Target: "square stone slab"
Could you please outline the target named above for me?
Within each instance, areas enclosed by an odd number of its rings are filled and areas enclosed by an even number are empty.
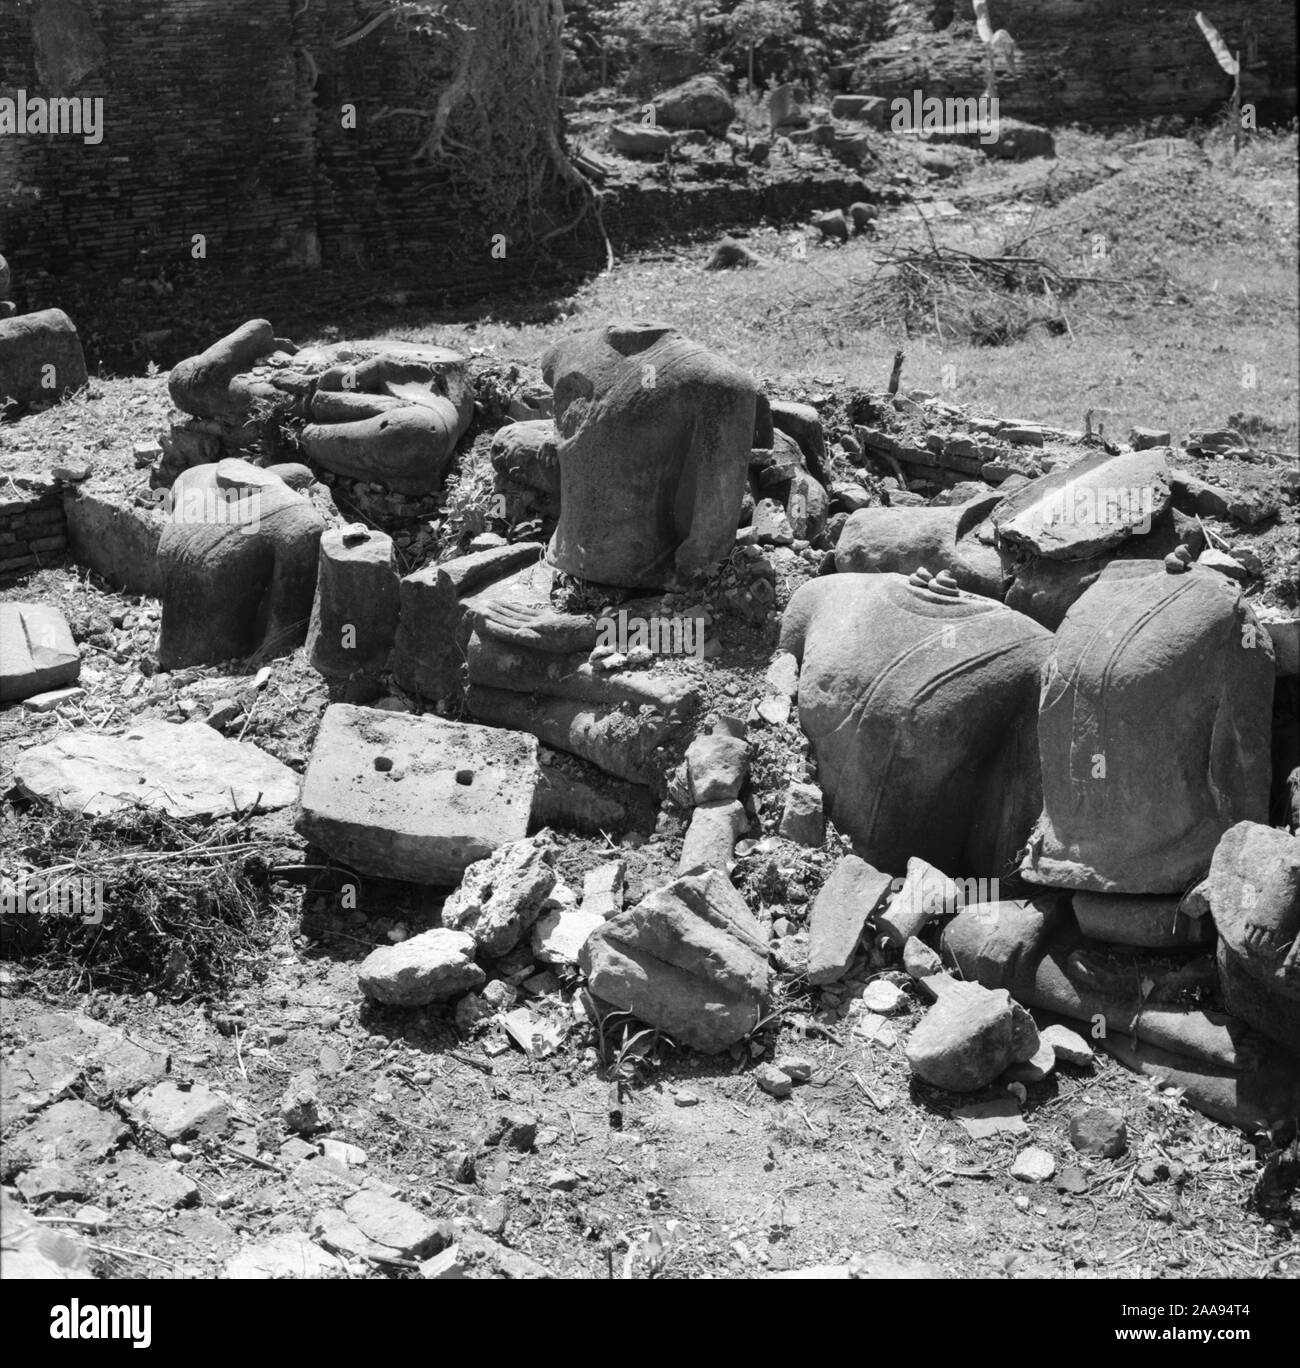
[[[540,773],[537,738],[525,733],[334,703],[324,714],[304,779],[297,828],[303,836],[361,874],[448,887],[457,883],[466,868],[502,845],[525,837]]]
[[[79,674],[80,656],[67,621],[59,610],[48,605],[6,602],[0,604],[0,702],[16,701],[76,683]]]

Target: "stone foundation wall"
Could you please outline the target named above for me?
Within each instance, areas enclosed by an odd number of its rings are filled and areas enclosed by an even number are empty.
[[[61,559],[68,547],[67,525],[61,492],[53,480],[8,481],[0,494],[0,584],[8,584],[48,563]]]

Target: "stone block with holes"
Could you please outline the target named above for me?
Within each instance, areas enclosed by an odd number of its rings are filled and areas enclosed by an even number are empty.
[[[525,837],[540,776],[537,738],[523,733],[336,703],[325,711],[303,782],[297,830],[338,862],[362,874],[439,886],[457,885],[465,869],[501,846]]]

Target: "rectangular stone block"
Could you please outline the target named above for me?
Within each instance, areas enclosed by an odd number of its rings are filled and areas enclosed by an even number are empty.
[[[0,701],[13,701],[75,683],[79,675],[80,656],[66,620],[58,610],[46,604],[0,603]]]
[[[523,733],[335,703],[324,714],[303,783],[297,828],[304,837],[359,873],[445,887],[458,883],[465,869],[499,847],[526,836],[540,771],[536,738]]]

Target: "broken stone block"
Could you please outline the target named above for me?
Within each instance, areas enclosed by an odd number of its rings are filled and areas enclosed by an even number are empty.
[[[446,1241],[442,1226],[411,1205],[374,1190],[362,1190],[344,1202],[342,1209],[346,1217],[364,1236],[396,1257],[419,1260],[432,1254]]]
[[[688,748],[685,757],[693,802],[697,804],[732,800],[738,797],[748,771],[748,746],[743,738],[720,734],[696,737]]]
[[[753,1078],[758,1087],[768,1094],[777,1098],[789,1097],[793,1090],[793,1079],[774,1063],[762,1063],[753,1070]]]
[[[538,961],[548,964],[577,964],[585,941],[604,923],[605,918],[600,912],[588,910],[585,901],[583,906],[558,907],[544,911],[532,927],[531,944],[534,956]]]
[[[229,1126],[229,1104],[225,1098],[201,1084],[186,1086],[166,1079],[135,1099],[134,1107],[142,1122],[168,1141],[178,1141],[195,1136],[220,1136]]]
[[[323,716],[304,779],[298,832],[359,873],[436,885],[455,885],[468,867],[501,846],[525,838],[535,790],[540,778],[536,740],[531,735],[334,703]]]
[[[915,857],[908,859],[906,875],[885,909],[879,913],[876,920],[878,932],[886,936],[895,947],[904,948],[910,939],[917,937],[933,921],[956,912],[959,908],[961,893],[956,883],[941,871]]]
[[[165,1211],[193,1206],[198,1203],[200,1193],[197,1184],[183,1174],[164,1164],[128,1149],[119,1154],[114,1165],[108,1172],[108,1180],[117,1185],[122,1196]]]
[[[683,876],[606,922],[585,944],[581,961],[593,995],[666,1032],[674,1041],[706,1053],[717,1053],[749,1034],[761,1018],[767,1003],[767,945],[761,926],[723,873],[712,870]]]
[[[1139,451],[1154,448],[1166,448],[1170,447],[1172,439],[1170,431],[1166,429],[1157,429],[1138,426],[1134,426],[1129,433],[1129,443],[1134,449]]]
[[[1034,1184],[1049,1181],[1056,1171],[1055,1159],[1050,1153],[1040,1148],[1031,1146],[1019,1152],[1016,1156],[1009,1170],[1010,1176],[1020,1181]]]
[[[1003,500],[992,516],[999,539],[1022,555],[1069,561],[1090,560],[1135,535],[1144,535],[1169,504],[1171,494],[1164,452],[1155,450],[1089,457],[1031,482]]]
[[[593,913],[605,920],[622,911],[626,872],[626,861],[619,860],[607,862],[587,871],[584,876],[581,904],[583,911]]]
[[[1111,894],[1076,891],[1072,896],[1072,905],[1080,930],[1086,935],[1102,942],[1158,949],[1178,949],[1213,944],[1215,927],[1209,917],[1191,917],[1182,910],[1183,896],[1172,894],[1167,896]]]
[[[1040,1032],[1040,1040],[1052,1047],[1057,1062],[1082,1067],[1092,1064],[1095,1058],[1094,1053],[1084,1038],[1076,1032],[1061,1024],[1053,1024]]]
[[[65,618],[58,609],[48,605],[5,602],[0,604],[0,702],[18,701],[75,683],[80,671],[80,656]]]
[[[320,543],[326,520],[310,500],[265,470],[239,459],[192,467],[179,475],[167,497],[167,520],[158,543],[157,556],[162,585],[162,615],[158,651],[160,666],[168,670],[263,654],[286,655],[304,641],[313,608]]]
[[[0,316],[0,414],[14,416],[37,404],[56,402],[67,393],[81,389],[88,382],[85,360],[77,329],[69,317],[60,309],[46,309],[12,317]]]
[[[510,952],[537,919],[556,883],[556,873],[552,865],[553,851],[548,840],[540,836],[508,843],[468,868],[459,887],[445,900],[441,915],[442,926],[470,934],[482,952],[495,959]]]
[[[726,871],[733,856],[736,842],[747,828],[748,819],[741,804],[733,800],[699,805],[693,810],[690,823],[684,838],[678,868],[678,875],[709,869]]]
[[[821,845],[825,837],[825,822],[822,793],[817,785],[809,783],[793,783],[787,789],[779,830],[781,838],[815,848]]]
[[[662,158],[674,145],[676,139],[670,130],[653,125],[614,123],[609,128],[608,134],[611,148],[622,155],[631,158]]]
[[[392,946],[382,946],[371,952],[359,966],[358,979],[363,993],[377,1001],[393,1006],[414,1007],[448,999],[468,990],[480,987],[486,980],[486,974],[474,961],[476,946],[472,935],[437,927]]]
[[[736,116],[735,106],[721,81],[715,76],[701,74],[690,77],[654,99],[654,123],[672,129],[699,129],[721,138]]]
[[[1219,977],[1228,1011],[1300,1055],[1300,841],[1284,831],[1253,822],[1241,822],[1228,830],[1216,846],[1205,891],[1219,936],[1218,959]]]
[[[1077,1113],[1071,1118],[1069,1128],[1071,1141],[1075,1149],[1081,1153],[1108,1158],[1116,1158],[1123,1154],[1127,1146],[1127,1127],[1122,1114],[1118,1110],[1094,1106]]]
[[[993,532],[992,515],[1002,501],[1002,495],[993,492],[953,506],[902,507],[868,507],[852,514],[846,521],[834,553],[837,572],[874,573],[890,572],[910,574],[923,567],[935,574],[946,569],[961,590],[1000,600],[1003,589],[1003,571]]]
[[[839,861],[814,899],[810,913],[810,934],[808,958],[808,982],[815,986],[837,982],[849,968],[868,922],[889,891],[891,879],[857,857],[850,855]]]
[[[332,1124],[332,1115],[319,1096],[319,1084],[315,1074],[308,1070],[294,1076],[280,1101],[280,1117],[290,1131],[305,1136],[327,1128]]]
[[[128,1129],[113,1112],[101,1110],[79,1099],[69,1099],[55,1103],[37,1116],[31,1124],[7,1139],[0,1167],[6,1179],[19,1172],[43,1164],[56,1164],[76,1168],[103,1158],[120,1144],[129,1134]]]
[[[25,794],[69,811],[97,816],[141,806],[181,818],[224,816],[236,811],[271,811],[291,805],[298,798],[298,774],[254,745],[225,738],[202,722],[176,723],[142,719],[118,736],[84,729],[66,733],[22,753],[14,765],[15,779]]]
[[[802,728],[813,744],[819,779],[834,826],[852,840],[855,853],[886,872],[899,873],[913,855],[952,875],[999,875],[1022,846],[1040,806],[1036,736],[1040,669],[1053,640],[1037,623],[988,599],[962,593],[950,581],[918,571],[913,575],[838,573],[810,581],[794,592],[783,618],[779,647],[800,659],[799,712]]]
[[[921,980],[943,972],[942,960],[938,952],[914,935],[904,945],[903,961],[904,969],[913,980]]]
[[[549,591],[551,576],[535,565],[543,549],[538,542],[523,542],[429,565],[399,580],[399,613],[390,665],[395,683],[408,693],[434,701],[458,692],[472,625],[470,607],[477,601],[499,593],[508,597],[527,580],[539,600]]]
[[[343,1277],[346,1271],[343,1263],[335,1256],[316,1244],[305,1233],[285,1232],[247,1245],[227,1259],[223,1267],[223,1276],[228,1279],[253,1279],[262,1280]]]
[[[359,673],[379,674],[384,669],[395,638],[399,606],[399,581],[394,565],[392,538],[383,533],[355,525],[326,531],[321,537],[316,591],[306,643],[307,656],[314,668],[328,679],[344,679]]]
[[[989,1084],[1010,1065],[1032,1056],[1039,1046],[1036,1030],[1031,1044],[1017,1028],[1010,996],[1005,990],[989,990],[977,984],[935,975],[926,982],[938,998],[905,1043],[905,1056],[914,1072],[931,1085],[954,1092],[973,1091]]]
[[[775,499],[762,499],[756,504],[752,519],[752,526],[755,539],[760,545],[779,546],[790,546],[794,540],[794,530],[784,509]]]
[[[1115,561],[1071,608],[1053,640],[1044,678],[1038,728],[1044,806],[1020,872],[1033,883],[1104,893],[1178,894],[1201,879],[1222,834],[1239,820],[1265,821],[1268,809],[1274,672],[1271,643],[1235,585],[1195,565],[1182,575],[1169,575],[1159,562]]]
[[[60,707],[77,702],[85,697],[85,690],[79,687],[69,687],[33,695],[25,699],[23,705],[25,710],[36,713],[46,713],[56,711]]]

